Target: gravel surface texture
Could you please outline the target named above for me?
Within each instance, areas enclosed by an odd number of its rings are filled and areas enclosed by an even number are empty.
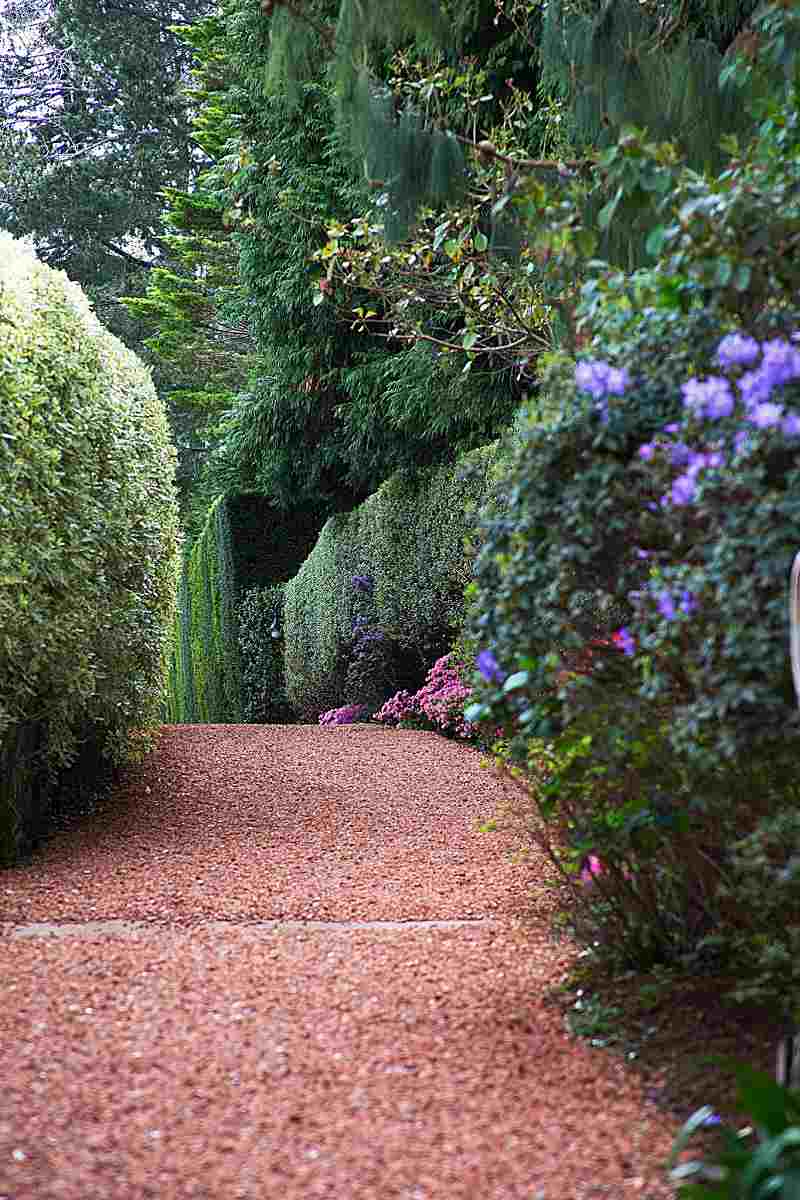
[[[503,837],[476,829],[495,810],[500,786],[475,752],[427,733],[365,727],[185,726],[165,728],[159,748],[94,815],[52,838],[29,864],[0,874],[1,1011],[0,1200],[307,1200],[579,1200],[671,1197],[662,1168],[675,1130],[620,1061],[567,1036],[558,1009],[545,998],[567,969],[574,951],[549,937],[549,900],[536,887],[545,865],[513,866]]]

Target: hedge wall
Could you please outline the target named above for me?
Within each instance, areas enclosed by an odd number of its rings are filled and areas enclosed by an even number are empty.
[[[14,502],[0,505],[0,858],[9,862],[30,846],[44,826],[66,770],[75,763],[93,766],[124,762],[141,753],[156,722],[164,684],[165,645],[173,614],[176,577],[177,517],[174,489],[174,458],[164,411],[145,366],[97,322],[81,290],[61,273],[52,271],[7,235],[0,235],[0,493]]]
[[[270,596],[272,587],[292,576],[313,545],[323,520],[315,510],[303,509],[287,515],[273,508],[265,498],[256,494],[220,497],[212,504],[201,532],[184,563],[169,680],[166,718],[173,723],[234,723],[277,719],[266,715],[270,707],[262,687],[256,698],[250,696],[257,676],[262,682],[271,671],[272,642],[259,650],[255,637],[268,613],[269,626],[274,616],[269,598],[263,615],[255,612],[251,589]],[[282,668],[276,675],[275,712],[283,712]],[[244,631],[240,617],[246,600]]]
[[[326,709],[365,699],[374,708],[397,687],[417,688],[434,658],[448,647],[464,616],[464,589],[471,577],[472,553],[465,548],[465,539],[475,531],[478,509],[489,493],[498,450],[493,444],[467,454],[457,465],[396,474],[356,510],[329,518],[310,556],[286,587],[284,617],[287,700],[302,719],[313,720]],[[355,661],[363,648],[362,665]],[[360,695],[351,695],[357,684]]]

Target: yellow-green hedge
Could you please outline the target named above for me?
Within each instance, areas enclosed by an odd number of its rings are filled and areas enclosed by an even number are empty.
[[[0,235],[0,857],[9,861],[31,842],[45,819],[60,773],[84,753],[87,741],[95,742],[100,759],[119,763],[137,755],[157,718],[163,694],[167,633],[173,618],[178,530],[174,485],[174,456],[164,411],[145,366],[98,323],[79,287],[36,260],[32,253],[6,235]]]

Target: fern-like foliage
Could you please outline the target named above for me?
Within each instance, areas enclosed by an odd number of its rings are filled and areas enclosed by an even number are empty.
[[[549,0],[544,17],[541,50],[545,82],[564,97],[573,139],[580,148],[602,146],[617,136],[622,124],[631,123],[645,127],[655,140],[677,140],[690,163],[697,167],[711,167],[716,163],[721,135],[742,129],[749,118],[734,87],[720,87],[718,80],[725,56],[757,6],[757,0],[704,0],[704,4],[660,4],[639,0]]]
[[[328,57],[336,102],[338,128],[359,170],[377,194],[385,212],[386,235],[392,240],[404,237],[421,203],[435,204],[459,198],[464,185],[464,157],[455,137],[426,123],[418,112],[408,106],[399,111],[391,92],[377,80],[370,67],[376,55],[411,40],[446,49],[453,33],[438,0],[399,0],[389,5],[380,0],[339,0],[335,23],[327,23],[333,15],[332,4],[309,2],[277,6],[270,25],[270,46],[265,77],[268,91],[279,94],[291,104],[298,103],[301,84],[315,76],[321,53]]]

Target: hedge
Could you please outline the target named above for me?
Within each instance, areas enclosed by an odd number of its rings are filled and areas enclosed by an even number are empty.
[[[302,719],[313,720],[324,710],[357,701],[375,709],[396,687],[419,687],[434,658],[450,644],[464,616],[464,590],[471,577],[472,556],[464,540],[475,532],[478,509],[490,491],[498,448],[493,444],[467,454],[455,465],[395,474],[353,512],[335,515],[327,521],[313,550],[286,588],[284,615],[287,700]]]
[[[267,672],[271,646],[260,653],[252,639],[261,619],[253,609],[252,590],[269,589],[292,576],[313,545],[322,521],[315,509],[302,509],[287,515],[272,507],[265,497],[247,494],[218,497],[212,504],[200,534],[184,562],[169,679],[167,718],[174,723],[235,723],[265,720],[268,706],[262,689],[257,700],[250,696],[254,676]],[[276,677],[275,711],[283,713],[282,666]],[[244,657],[242,639],[241,608],[247,597]],[[274,615],[268,602],[270,626]]]
[[[31,252],[5,234],[0,237],[0,499],[0,568],[0,858],[11,862],[29,847],[44,828],[65,773],[74,763],[118,764],[140,754],[156,721],[163,692],[166,643],[174,608],[178,533],[174,483],[174,459],[165,414],[145,366],[99,324],[79,287],[35,259]]]

